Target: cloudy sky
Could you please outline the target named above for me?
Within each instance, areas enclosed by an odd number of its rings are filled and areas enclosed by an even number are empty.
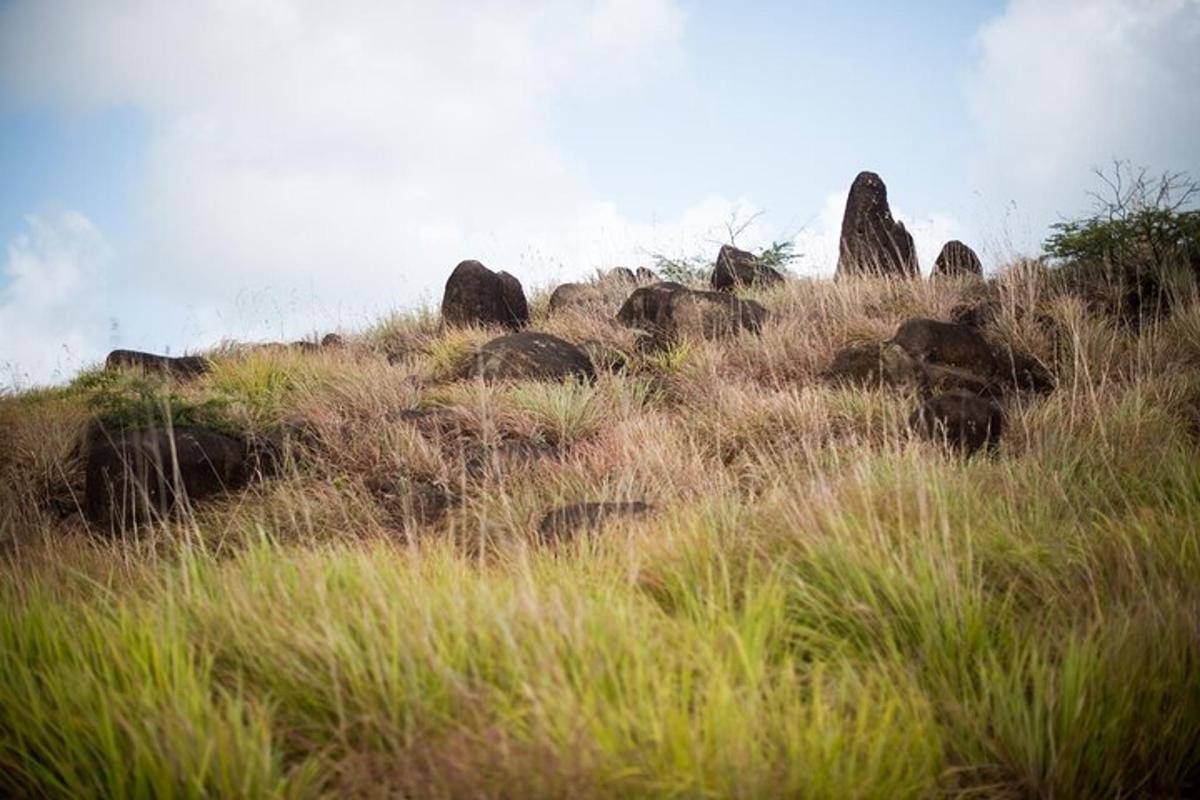
[[[740,3],[664,0],[513,0],[425,2],[374,0],[0,0],[0,387],[61,381],[116,346],[178,353],[232,339],[260,341],[363,326],[389,310],[436,302],[449,269],[466,257],[509,270],[531,287],[586,275],[598,268],[646,263],[650,253],[681,255],[715,251],[728,219],[760,214],[738,241],[749,248],[796,236],[803,274],[831,275],[844,194],[857,171],[872,168],[886,180],[894,209],[915,232],[924,269],[947,237],[975,244],[989,267],[1037,246],[1050,222],[1086,208],[1091,169],[1118,156],[1155,169],[1200,169],[1200,0],[978,0]]]

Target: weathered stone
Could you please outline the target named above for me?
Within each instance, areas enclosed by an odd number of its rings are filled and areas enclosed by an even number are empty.
[[[835,385],[870,388],[904,386],[920,387],[925,383],[921,366],[901,348],[893,344],[877,342],[844,348],[836,353],[831,364],[821,375],[822,379]]]
[[[995,402],[966,391],[955,391],[938,395],[923,402],[910,416],[910,426],[915,433],[923,438],[950,446],[969,456],[982,448],[995,449],[1003,433],[1004,417],[1002,410]]]
[[[587,340],[578,345],[587,355],[596,369],[607,372],[619,372],[625,369],[628,361],[627,354],[619,348],[596,340]]]
[[[456,495],[444,486],[426,480],[410,479],[400,475],[382,475],[369,478],[365,481],[365,486],[387,515],[392,523],[401,528],[406,527],[411,523],[428,524],[436,521],[458,502]]]
[[[138,351],[119,349],[111,351],[106,359],[106,369],[139,368],[149,372],[157,372],[170,375],[175,378],[186,379],[203,374],[211,370],[212,364],[208,359],[200,356],[189,356],[173,357]]]
[[[738,288],[756,286],[771,286],[783,283],[784,279],[782,273],[763,263],[756,255],[725,244],[719,252],[710,281],[712,288],[719,291],[732,291]]]
[[[636,269],[636,279],[638,283],[655,283],[660,281],[659,276],[652,270],[643,266]]]
[[[1030,354],[1003,347],[996,354],[999,370],[996,382],[1000,388],[1040,394],[1052,393],[1057,384],[1055,377],[1042,362]]]
[[[837,271],[837,277],[864,275],[899,277],[913,277],[920,274],[913,239],[902,223],[893,219],[888,202],[886,186],[877,174],[863,171],[855,179],[849,193],[842,223]]]
[[[935,262],[931,277],[946,277],[975,276],[982,277],[983,272],[982,264],[976,253],[969,246],[958,240],[952,240],[945,243]]]
[[[555,508],[544,516],[539,525],[540,540],[547,544],[573,538],[580,530],[596,530],[609,521],[620,518],[635,518],[643,516],[652,510],[652,506],[639,500],[630,502],[595,502],[571,504]]]
[[[469,377],[490,380],[564,380],[571,377],[593,380],[595,376],[593,364],[584,351],[567,341],[545,333],[524,332],[502,336],[487,343],[475,354],[469,369]]]
[[[611,268],[604,276],[604,281],[609,281],[630,284],[634,284],[638,281],[635,274],[630,268],[622,266]]]
[[[186,427],[112,431],[96,423],[89,432],[86,446],[84,514],[93,523],[107,522],[114,526],[164,516],[193,501],[245,486],[254,474],[254,466],[246,443],[239,438],[215,431]]]
[[[343,347],[345,344],[344,340],[338,333],[327,333],[321,340],[320,344],[322,348],[328,348],[335,349]]]
[[[910,319],[901,324],[891,341],[903,348],[908,354],[923,364],[941,365],[966,370],[986,381],[996,376],[998,363],[991,347],[976,330],[968,326],[928,319]]]
[[[768,317],[766,310],[754,301],[740,299],[726,293],[690,290],[677,283],[660,283],[638,289],[632,293],[617,314],[617,320],[626,326],[644,331],[652,336],[656,343],[670,342],[688,336],[707,339],[715,339],[737,334],[743,330],[758,333]]]
[[[597,288],[589,284],[577,283],[567,283],[559,286],[553,291],[549,299],[549,311],[554,312],[562,311],[571,308],[587,308],[603,304],[604,296]]]
[[[520,283],[516,278],[505,272],[494,272],[477,261],[470,260],[459,263],[446,283],[441,309],[443,320],[452,326],[499,325],[516,330],[528,323],[529,315],[526,299]]]

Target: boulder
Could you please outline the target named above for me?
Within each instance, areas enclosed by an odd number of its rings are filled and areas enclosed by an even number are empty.
[[[952,447],[969,457],[982,448],[995,449],[1003,432],[1004,416],[1000,407],[993,401],[966,391],[954,391],[937,395],[925,401],[914,411],[909,420],[911,429],[920,437]]]
[[[458,502],[457,496],[444,486],[426,480],[410,479],[400,475],[376,475],[365,480],[365,487],[386,514],[390,522],[397,527],[404,528],[411,523],[428,524],[436,521]]]
[[[878,175],[872,172],[861,172],[853,182],[847,201],[841,228],[837,277],[868,275],[894,277],[914,277],[920,274],[913,239],[902,223],[893,219],[888,202],[886,186]]]
[[[831,364],[821,375],[822,379],[834,385],[867,388],[906,386],[921,387],[925,381],[921,365],[898,346],[890,343],[878,342],[847,347],[837,352]]]
[[[949,277],[972,276],[982,277],[983,271],[981,262],[976,253],[969,246],[958,240],[952,240],[944,244],[935,262],[931,277]]]
[[[157,372],[181,379],[186,379],[206,373],[212,369],[212,363],[206,358],[199,356],[188,356],[174,357],[131,350],[118,349],[109,353],[106,359],[105,368],[111,370],[126,368],[138,368],[150,372]]]
[[[336,349],[344,347],[345,343],[343,337],[336,333],[327,333],[321,340],[319,345],[323,348],[327,348]]]
[[[605,281],[633,284],[637,283],[637,278],[634,273],[630,268],[622,266],[611,268],[604,276]]]
[[[918,318],[902,323],[891,340],[921,364],[937,365],[965,370],[986,381],[997,375],[998,362],[990,345],[975,329],[968,326],[928,319]]]
[[[726,293],[690,290],[677,283],[658,283],[634,291],[618,311],[617,320],[625,326],[645,331],[660,345],[688,336],[706,339],[715,339],[737,334],[742,331],[759,332],[767,317],[766,308],[753,301],[740,299]]]
[[[643,266],[636,269],[636,281],[641,284],[650,283],[655,283],[660,281],[659,276],[652,270]]]
[[[451,326],[497,325],[516,330],[528,324],[529,314],[526,298],[520,283],[516,278],[505,272],[494,272],[477,261],[469,260],[458,264],[446,283],[441,309],[443,320]]]
[[[540,540],[547,544],[572,538],[581,530],[594,530],[603,526],[606,522],[620,518],[635,518],[643,516],[652,510],[652,506],[639,500],[630,502],[591,502],[566,505],[555,508],[544,516],[539,525]]]
[[[1056,378],[1044,364],[1031,354],[1008,348],[1001,348],[996,353],[999,372],[995,383],[1001,388],[1037,394],[1047,394],[1053,391],[1057,384]]]
[[[762,286],[771,286],[783,283],[784,279],[783,275],[771,267],[765,264],[756,256],[749,252],[738,249],[730,245],[724,245],[720,249],[710,281],[712,288],[719,291],[733,291],[739,287]]]
[[[136,430],[110,430],[103,425],[93,424],[86,440],[84,514],[90,521],[118,527],[136,521],[146,521],[169,514],[187,503],[245,486],[255,474],[254,455],[242,439],[212,430],[189,427],[160,428]]]
[[[564,380],[571,377],[593,380],[595,376],[593,364],[583,350],[567,341],[546,333],[524,332],[499,337],[488,342],[474,355],[468,373],[469,377],[487,380]]]
[[[558,286],[552,293],[549,300],[549,309],[552,313],[571,308],[585,308],[602,304],[604,300],[603,294],[595,287],[589,284],[579,283],[568,283]]]

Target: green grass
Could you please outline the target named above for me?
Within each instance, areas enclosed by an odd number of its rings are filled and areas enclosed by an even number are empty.
[[[920,287],[793,284],[763,301],[786,310],[761,337],[695,344],[596,383],[488,385],[450,379],[478,332],[437,339],[423,320],[388,322],[388,341],[427,337],[397,365],[371,360],[368,342],[339,356],[227,359],[195,386],[163,388],[197,404],[225,397],[228,418],[249,426],[296,414],[312,421],[319,443],[288,475],[155,528],[147,541],[100,542],[42,509],[49,483],[78,477],[67,446],[90,409],[69,391],[10,398],[0,405],[7,446],[0,454],[0,494],[9,555],[0,567],[0,795],[62,797],[540,797],[1059,798],[1187,796],[1200,786],[1200,409],[1191,306],[1163,326],[1127,332],[1050,296],[1073,346],[1041,353],[1062,380],[1054,395],[1008,401],[1009,431],[997,456],[964,461],[904,435],[913,398],[902,392],[835,390],[813,380],[836,346],[910,315],[952,306],[964,286]],[[389,526],[362,481],[389,471],[455,485],[463,499],[442,518],[403,534]],[[646,498],[657,511],[556,548],[537,545],[539,515],[561,501]],[[559,454],[473,476],[452,443],[551,442]],[[443,409],[447,429],[425,431],[396,412],[419,407]]]

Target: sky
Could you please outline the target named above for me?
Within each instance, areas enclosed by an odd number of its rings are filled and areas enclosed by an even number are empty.
[[[990,269],[1037,249],[1052,222],[1087,211],[1094,169],[1118,157],[1149,168],[1200,172],[1200,0],[1000,0],[721,2],[674,0],[449,0],[437,4],[394,0],[0,0],[0,388],[60,383],[117,347],[180,354],[231,341],[266,341],[365,328],[385,313],[438,303],[447,274],[466,257],[512,272],[531,290],[614,266],[649,264],[654,256],[714,255],[733,222],[750,222],[735,243],[749,249],[792,238],[803,257],[791,267],[801,276],[831,276],[845,194],[858,171],[875,170],[886,181],[893,211],[913,232],[925,271],[948,238],[967,240]]]

